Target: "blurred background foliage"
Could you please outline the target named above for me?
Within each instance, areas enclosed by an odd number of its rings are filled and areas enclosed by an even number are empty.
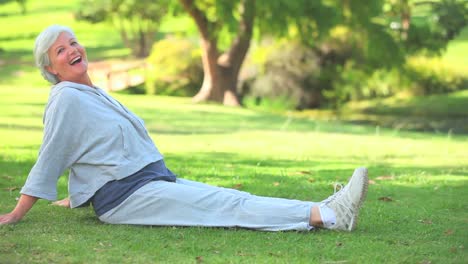
[[[80,7],[75,13],[75,17],[79,20],[84,20],[94,24],[96,23],[109,22],[117,29],[125,45],[132,50],[133,55],[137,57],[143,58],[148,56],[157,33],[163,16],[167,13],[168,9],[169,0],[148,1],[128,0],[81,0]]]
[[[458,40],[465,41],[468,37],[468,1],[458,0],[375,0],[363,2],[358,0],[298,1],[255,1],[255,22],[250,48],[238,77],[237,91],[242,104],[246,106],[286,109],[304,109],[325,108],[339,110],[346,103],[365,99],[386,98],[398,95],[414,96],[442,94],[468,88],[468,54],[459,48],[460,54],[449,62],[441,57],[445,52],[448,44]],[[204,78],[202,59],[204,52],[198,41],[199,33],[195,24],[178,0],[76,0],[70,6],[74,19],[95,25],[106,25],[119,33],[121,41],[131,52],[132,56],[145,59],[148,65],[145,89],[148,94],[159,94],[181,96],[194,96],[202,85]],[[218,39],[220,53],[228,51],[240,27],[243,3],[250,0],[195,0],[191,3],[204,12],[206,20],[211,22],[209,30],[211,36]],[[27,8],[27,0],[0,0],[0,7],[14,2],[22,13],[35,11]],[[0,46],[0,54],[4,48]]]
[[[448,43],[461,33],[465,39],[468,34],[466,29],[462,32],[467,23],[467,1],[413,1],[369,1],[368,10],[356,1],[349,1],[349,6],[342,9],[344,20],[331,29],[327,37],[313,43],[307,43],[301,48],[285,48],[289,43],[272,47],[259,46],[252,52],[261,54],[265,61],[256,61],[262,69],[250,91],[253,96],[262,96],[273,100],[279,96],[281,100],[290,99],[289,105],[300,109],[314,107],[326,107],[339,108],[342,104],[351,100],[356,100],[391,96],[400,93],[419,95],[426,95],[444,93],[468,88],[467,75],[468,65],[449,65],[439,57],[445,50]],[[302,82],[293,81],[295,77],[286,69],[293,64],[296,69],[303,72]],[[298,53],[302,53],[302,60],[313,60],[318,67],[298,67]],[[363,12],[374,15],[370,20]],[[404,22],[412,26],[403,27]],[[276,67],[270,66],[273,60]]]

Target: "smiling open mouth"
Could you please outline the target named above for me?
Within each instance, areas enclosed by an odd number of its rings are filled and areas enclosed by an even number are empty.
[[[70,62],[70,65],[74,65],[81,62],[82,61],[82,57],[80,56],[78,57],[77,57]]]

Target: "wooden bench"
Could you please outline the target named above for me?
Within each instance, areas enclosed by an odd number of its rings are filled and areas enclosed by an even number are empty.
[[[108,91],[116,91],[126,89],[130,87],[140,85],[145,82],[145,75],[147,67],[145,60],[120,61],[114,60],[108,60],[110,61],[89,62],[88,71],[93,82],[97,86]]]

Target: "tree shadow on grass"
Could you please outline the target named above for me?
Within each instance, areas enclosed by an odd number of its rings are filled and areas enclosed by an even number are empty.
[[[330,121],[316,120],[305,118],[291,118],[287,116],[262,113],[257,113],[247,116],[240,116],[236,114],[208,112],[200,111],[193,111],[181,114],[178,110],[159,110],[154,110],[152,114],[145,113],[141,115],[145,121],[148,130],[156,135],[160,134],[175,135],[219,134],[227,134],[245,131],[267,131],[290,132],[333,133],[359,135],[378,135],[383,134],[397,135],[402,138],[421,139],[425,139],[429,135],[435,135],[433,130],[410,129],[409,127],[396,127],[392,125],[387,125],[366,121],[349,120],[343,121]],[[451,135],[466,135],[462,131],[451,129],[450,132],[443,132],[435,133],[442,136]],[[467,124],[468,120],[459,123],[461,127]],[[453,137],[453,140],[467,140]]]
[[[372,105],[349,112],[351,113],[344,112],[341,118],[345,121],[355,124],[366,124],[376,126],[385,127],[397,130],[417,131],[443,133],[468,134],[468,109],[466,106],[468,103],[468,98],[464,92],[461,91],[449,94],[439,94],[421,97],[416,97],[407,99],[377,100],[371,101]]]
[[[281,115],[261,113],[256,113],[249,115],[242,115],[226,113],[219,113],[211,111],[206,111],[196,110],[186,111],[175,109],[157,109],[150,112],[146,109],[135,109],[144,120],[149,131],[156,134],[177,134],[181,135],[186,134],[225,134],[251,130],[268,131],[319,132],[332,132],[358,134],[366,134],[373,133],[374,127],[339,124],[341,123],[290,117]]]
[[[397,115],[375,115],[369,114],[367,115],[357,115],[351,116],[345,119],[345,122],[353,124],[377,126],[398,131],[402,130],[407,131],[424,132],[435,133],[433,132],[446,134],[450,133],[459,134],[468,134],[468,117],[464,116],[459,117],[453,116],[442,117],[434,116],[413,116],[409,115],[405,116]]]
[[[6,188],[6,185],[16,185],[20,183],[22,184],[26,177],[32,167],[34,163],[34,160],[25,160],[19,161],[18,159],[10,157],[0,153],[0,188]],[[15,149],[28,150],[34,149],[37,150],[39,149],[39,146],[27,146],[23,147],[15,147]]]
[[[26,71],[31,72],[37,70],[35,69],[34,69],[32,64],[27,66],[16,63],[11,64],[7,61],[4,66],[0,64],[0,74],[1,78],[0,83],[4,83],[4,84],[8,85],[15,81],[15,79],[22,78],[22,76],[25,70]]]
[[[38,126],[26,125],[14,124],[10,124],[0,123],[0,129],[18,130],[31,131],[43,131],[43,126],[39,125]]]
[[[141,100],[148,100],[143,106],[134,103],[131,95],[128,104],[123,100],[128,107],[144,120],[149,131],[155,134],[170,134],[181,135],[188,134],[225,134],[251,130],[266,131],[315,132],[336,133],[362,135],[389,134],[407,138],[419,139],[426,138],[428,134],[434,134],[434,130],[424,130],[429,133],[420,133],[420,130],[415,131],[404,127],[399,128],[391,125],[380,125],[369,118],[368,114],[365,119],[355,119],[349,118],[325,120],[321,119],[315,119],[305,116],[299,116],[286,114],[277,114],[253,111],[238,113],[232,113],[224,111],[217,112],[215,108],[207,110],[201,109],[186,102],[177,101],[172,104],[168,104],[168,102],[156,97],[145,97]],[[154,106],[147,104],[149,100],[154,100]],[[164,106],[158,106],[160,101]],[[455,135],[460,133],[452,131]],[[133,98],[139,98],[138,94]]]

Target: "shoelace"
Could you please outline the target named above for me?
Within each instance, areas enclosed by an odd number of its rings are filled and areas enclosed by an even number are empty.
[[[336,198],[339,192],[340,193],[344,188],[344,186],[340,183],[334,183],[334,193],[326,199],[322,201],[322,203],[326,203],[330,202]],[[338,189],[339,186],[339,191]]]
[[[334,194],[337,193],[337,189],[338,186],[340,189],[338,191],[340,191],[345,187],[340,183],[334,183]]]

